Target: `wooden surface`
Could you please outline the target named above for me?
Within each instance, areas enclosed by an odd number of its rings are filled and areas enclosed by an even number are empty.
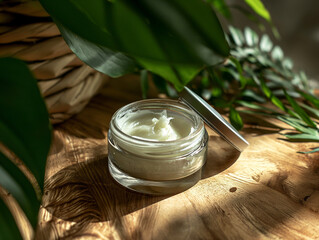
[[[140,98],[140,86],[134,76],[123,79],[111,80],[101,93],[94,98],[82,113],[66,122],[55,127],[53,146],[47,162],[46,183],[36,238],[40,239],[182,239],[319,239],[319,154],[305,155],[296,153],[317,145],[300,143],[292,143],[282,140],[276,129],[272,129],[273,121],[254,118],[247,119],[248,124],[242,132],[251,145],[246,151],[240,154],[210,130],[208,160],[202,180],[189,190],[173,196],[152,197],[132,192],[120,186],[111,178],[107,168],[107,133],[111,116],[120,107]]]

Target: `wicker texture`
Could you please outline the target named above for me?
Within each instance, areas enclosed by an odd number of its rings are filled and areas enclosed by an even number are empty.
[[[8,56],[15,57],[26,62],[36,78],[41,92],[46,102],[50,116],[50,119],[53,124],[62,122],[82,110],[89,101],[96,93],[108,77],[92,69],[76,57],[71,51],[63,39],[56,25],[50,20],[49,16],[41,6],[38,1],[14,1],[3,1],[0,6],[0,57]]]

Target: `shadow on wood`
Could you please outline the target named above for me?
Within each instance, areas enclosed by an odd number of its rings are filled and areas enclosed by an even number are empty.
[[[54,143],[47,164],[45,189],[36,239],[69,239],[73,238],[124,239],[272,239],[319,239],[319,203],[319,167],[318,154],[304,155],[296,153],[317,146],[317,144],[303,143],[294,143],[278,140],[279,134],[273,133],[271,129],[278,125],[276,119],[269,119],[269,126],[262,125],[257,118],[251,120],[253,130],[245,127],[242,132],[245,138],[250,142],[250,146],[241,154],[211,130],[207,129],[210,137],[207,163],[201,180],[193,187],[179,194],[163,197],[152,197],[132,192],[118,185],[110,176],[107,165],[107,136],[108,122],[115,110],[121,106],[138,99],[139,85],[134,84],[131,78],[126,85],[120,81],[109,81],[120,86],[104,88],[102,93],[92,100],[83,112],[67,122],[56,127]],[[260,129],[261,125],[267,129]]]
[[[44,197],[43,196],[44,207],[56,217],[69,221],[80,222],[94,222],[114,220],[115,219],[148,206],[164,198],[162,197],[154,197],[141,194],[128,190],[116,183],[111,176],[108,169],[107,160],[107,156],[102,156],[98,159],[84,162],[70,166],[60,171],[56,174],[46,181]]]
[[[202,176],[202,179],[210,177],[215,175],[227,169],[228,168],[233,164],[234,164],[239,157],[240,156],[240,152],[220,137],[218,136],[214,136],[210,135],[209,140],[208,147],[209,145],[207,156],[207,162],[206,162]]]

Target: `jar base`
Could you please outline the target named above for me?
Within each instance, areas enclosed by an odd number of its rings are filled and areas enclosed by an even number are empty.
[[[193,186],[201,179],[202,173],[202,168],[196,172],[184,178],[174,180],[160,181],[154,181],[136,178],[129,175],[118,168],[114,165],[110,159],[108,161],[108,165],[110,173],[114,180],[123,186],[129,189],[140,193],[152,195],[166,195],[175,194],[186,190]]]

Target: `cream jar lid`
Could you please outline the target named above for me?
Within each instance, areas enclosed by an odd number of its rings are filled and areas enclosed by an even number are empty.
[[[229,143],[234,146],[237,150],[242,151],[246,148],[249,144],[237,130],[220,115],[217,111],[198,95],[188,88],[184,87],[183,91],[179,93],[180,100],[194,110],[206,123],[210,127],[221,136]]]

